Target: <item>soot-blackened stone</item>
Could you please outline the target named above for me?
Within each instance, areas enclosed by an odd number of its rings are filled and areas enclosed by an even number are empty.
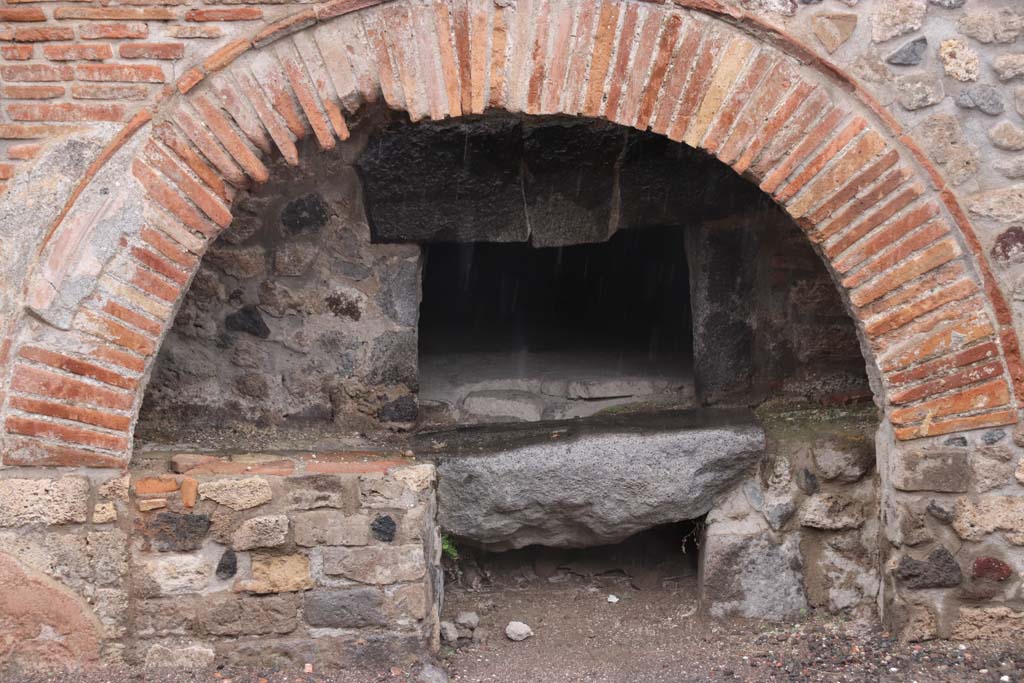
[[[383,542],[393,542],[397,528],[397,526],[393,518],[388,515],[378,515],[371,524],[371,532],[375,538]]]
[[[290,234],[312,233],[318,231],[326,224],[330,214],[329,207],[320,194],[312,193],[289,202],[282,211],[280,218],[282,224]]]
[[[945,446],[956,447],[965,447],[968,445],[966,437],[961,436],[949,437],[945,442]]]
[[[950,587],[959,585],[963,580],[963,575],[960,567],[956,560],[950,552],[944,548],[938,548],[930,553],[925,560],[917,560],[909,556],[904,556],[897,567],[895,573],[908,589],[916,589]]]
[[[812,495],[818,492],[820,488],[819,482],[816,475],[806,468],[803,468],[797,472],[796,481],[797,487],[803,492],[808,495]]]
[[[228,330],[247,333],[262,339],[267,339],[270,335],[270,330],[256,306],[248,305],[225,317],[225,324]]]
[[[377,415],[380,420],[386,422],[413,422],[417,419],[418,413],[418,408],[416,400],[412,395],[405,395],[387,403],[380,408]]]
[[[160,512],[148,518],[143,531],[144,535],[151,539],[152,547],[157,551],[163,552],[172,551],[188,551],[200,548],[211,525],[209,518],[205,515],[181,514],[173,512]]]
[[[993,445],[1005,438],[1006,432],[1001,429],[994,429],[996,430],[991,430],[984,433],[981,438],[982,442],[986,445]]]
[[[228,549],[222,555],[217,565],[215,572],[217,577],[222,580],[226,580],[232,578],[237,573],[237,557],[234,550]]]
[[[907,43],[887,57],[886,62],[892,65],[907,66],[920,64],[927,49],[927,38],[921,37]]]

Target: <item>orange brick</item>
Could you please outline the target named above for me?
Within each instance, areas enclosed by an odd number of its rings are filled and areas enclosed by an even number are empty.
[[[5,424],[7,432],[26,436],[47,438],[74,444],[112,450],[125,450],[128,446],[128,440],[126,436],[97,431],[87,428],[18,416],[8,415]]]
[[[206,188],[203,184],[197,181],[188,173],[171,157],[170,153],[152,143],[145,147],[144,154],[146,161],[171,181],[200,209],[219,226],[226,227],[230,224],[232,216],[229,207],[211,191]]]
[[[181,482],[180,487],[180,493],[183,506],[190,509],[194,507],[197,501],[198,489],[198,481],[191,477],[184,477]]]
[[[49,398],[90,403],[97,406],[119,410],[127,410],[131,408],[134,396],[129,392],[105,388],[46,369],[29,365],[19,364],[12,375],[11,386],[13,391]]]
[[[0,46],[0,56],[7,60],[16,61],[22,61],[31,59],[34,52],[34,46],[30,44],[24,45],[4,45]]]
[[[173,21],[176,17],[174,11],[168,8],[160,7],[84,7],[64,6],[54,10],[53,15],[55,19],[71,19],[125,21]]]
[[[730,92],[714,125],[709,127],[702,147],[710,153],[716,153],[744,108],[764,78],[775,71],[775,63],[773,54],[768,50],[762,50],[756,57],[742,80]]]
[[[17,42],[37,42],[66,41],[74,39],[74,31],[69,27],[20,27],[13,30],[13,34],[11,39]]]
[[[263,10],[260,8],[248,7],[239,7],[235,8],[201,9],[194,9],[187,11],[184,17],[186,21],[195,22],[216,22],[247,21],[260,20],[263,16]]]
[[[812,241],[818,242],[826,240],[847,227],[886,197],[899,188],[911,175],[910,169],[900,168],[888,173],[869,191],[852,202],[841,213],[826,224],[815,231],[811,236]]]
[[[775,194],[778,189],[797,167],[805,161],[824,141],[829,141],[826,145],[826,150],[832,147],[843,135],[833,136],[835,130],[846,115],[841,109],[832,108],[824,116],[806,135],[793,150],[784,156],[778,163],[765,177],[760,184],[761,189],[770,194]]]
[[[25,346],[20,349],[18,355],[23,358],[77,375],[90,378],[111,386],[129,390],[133,390],[139,385],[136,380],[96,364],[53,351],[34,346]]]
[[[151,495],[171,493],[179,490],[180,484],[177,478],[171,475],[162,475],[145,477],[134,482],[132,487],[137,495]]]
[[[115,23],[90,23],[79,25],[78,34],[80,39],[87,40],[139,39],[148,37],[149,32],[148,25],[142,22],[117,22]]]
[[[289,15],[269,24],[255,34],[252,42],[254,47],[261,47],[293,33],[313,25],[316,21],[316,12],[310,8]]]
[[[962,302],[978,291],[977,285],[968,280],[961,280],[955,284],[944,288],[928,296],[910,303],[888,309],[888,313],[872,320],[865,325],[865,333],[870,337],[876,338],[890,333],[923,318],[927,315],[938,310],[947,304]],[[954,315],[959,312],[953,311]]]
[[[153,65],[99,64],[82,64],[75,67],[75,74],[78,79],[88,81],[115,82],[128,82],[163,83],[166,79],[161,67]]]
[[[65,467],[124,468],[127,462],[123,457],[82,449],[48,443],[30,438],[7,438],[3,464],[10,466],[41,467]]]
[[[890,403],[897,405],[910,403],[952,390],[975,384],[998,377],[1005,371],[1001,361],[996,360],[969,367],[912,388],[890,393]]]
[[[43,10],[38,7],[0,7],[0,22],[40,22],[46,20],[46,16]]]
[[[907,370],[893,373],[886,376],[886,382],[893,386],[905,385],[935,377],[950,370],[982,361],[994,359],[999,355],[999,349],[994,341],[984,341],[961,351],[945,355]]]
[[[899,157],[898,152],[891,150],[867,169],[856,176],[848,183],[837,191],[808,217],[809,223],[816,225],[828,218],[833,212],[851,200],[860,192],[876,181],[884,173],[897,163]]]
[[[3,94],[6,99],[51,99],[63,96],[65,91],[64,86],[54,85],[9,85],[3,87]]]
[[[114,104],[98,104],[58,103],[56,104],[9,104],[6,108],[7,112],[11,119],[18,121],[46,121],[67,122],[90,121],[121,121],[125,119],[126,111],[124,105]]]
[[[585,116],[596,117],[600,112],[605,84],[617,34],[615,28],[618,23],[620,3],[605,1],[601,6],[590,65],[588,85],[581,111]]]
[[[105,43],[89,43],[87,44],[51,44],[43,46],[43,53],[46,58],[56,61],[101,60],[113,58],[113,53],[110,45]]]
[[[104,313],[123,322],[131,325],[153,336],[158,336],[162,331],[162,324],[117,302],[112,300],[107,300],[101,309]]]
[[[131,423],[131,417],[78,405],[68,404],[21,396],[10,396],[9,401],[9,406],[17,410],[28,413],[83,423],[117,431],[127,431]]]
[[[823,95],[814,91],[813,87],[802,81],[798,81],[794,89],[766,123],[761,127],[755,129],[756,132],[739,157],[732,165],[737,173],[744,174],[756,163],[754,176],[762,175],[791,145],[796,144],[799,134],[803,132],[823,110],[827,101]],[[762,163],[761,156],[767,146],[769,150]],[[782,132],[788,126],[789,133],[783,136]]]
[[[906,215],[892,225],[882,229],[872,237],[866,240],[862,246],[839,261],[832,263],[838,272],[846,274],[855,266],[869,259],[871,260],[847,278],[851,286],[857,286],[880,272],[897,264],[911,254],[950,233],[949,227],[942,220],[934,221],[901,242],[908,232],[917,228],[923,222],[938,212],[932,204],[926,204],[918,209]],[[906,227],[905,223],[911,223],[910,228]],[[931,213],[931,209],[935,209],[935,213]]]
[[[906,440],[930,436],[937,436],[956,432],[973,430],[977,429],[1015,424],[1017,420],[1016,412],[1012,410],[1000,410],[994,412],[972,416],[945,420],[929,421],[914,427],[896,429],[895,434],[898,439]]]
[[[707,29],[705,23],[690,21],[686,26],[679,48],[675,56],[671,61],[670,71],[665,84],[663,93],[657,106],[657,111],[651,123],[652,130],[661,133],[667,133],[674,114],[677,108],[690,73],[692,64],[695,58],[703,37]]]
[[[110,318],[88,311],[84,311],[76,318],[76,324],[81,331],[88,333],[146,357],[150,356],[156,351],[156,345],[153,339],[141,334]]]
[[[906,282],[932,269],[949,262],[960,254],[960,249],[952,239],[946,239],[903,261],[896,267],[884,273],[873,280],[852,290],[850,294],[850,300],[854,305],[859,307],[871,302]],[[850,279],[842,281],[844,286],[850,287]]]
[[[41,150],[43,145],[35,144],[20,144],[8,147],[7,154],[8,158],[14,160],[28,160],[34,158]]]
[[[120,57],[127,59],[146,59],[169,60],[181,59],[184,55],[185,47],[184,43],[144,43],[138,42],[120,44],[118,52]]]
[[[223,148],[216,138],[193,114],[191,110],[185,107],[179,107],[174,114],[174,121],[182,131],[201,152],[204,157],[212,163],[222,177],[236,187],[243,188],[249,186],[249,179],[230,155]]]
[[[220,48],[204,60],[203,65],[207,72],[211,73],[222,69],[248,50],[251,44],[248,39],[244,38],[231,41]]]
[[[33,64],[20,64],[18,65],[8,65],[0,66],[0,76],[4,81],[27,82],[50,82],[70,80],[74,78],[74,71],[71,66],[63,65]]]
[[[659,94],[669,70],[670,62],[675,46],[682,32],[683,20],[681,16],[673,13],[665,21],[665,27],[660,37],[650,76],[637,112],[635,127],[641,130],[646,130],[652,119]]]
[[[218,196],[225,200],[228,196],[228,191],[220,174],[212,168],[203,160],[192,146],[187,142],[168,124],[158,124],[154,129],[154,137],[162,143],[173,152]]]
[[[961,390],[949,396],[933,399],[917,405],[893,410],[891,414],[891,421],[897,425],[904,425],[982,410],[990,410],[1006,406],[1009,401],[1009,390],[1006,381],[1000,378]]]

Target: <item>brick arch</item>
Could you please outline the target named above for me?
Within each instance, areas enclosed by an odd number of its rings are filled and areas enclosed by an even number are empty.
[[[970,224],[939,174],[885,110],[836,69],[778,31],[707,0],[676,0],[674,5],[612,0],[520,0],[514,5],[435,0],[335,0],[276,21],[249,38],[231,42],[185,73],[157,109],[138,114],[91,167],[44,241],[25,288],[27,314],[16,323],[4,387],[4,464],[123,466],[130,454],[132,432],[153,358],[206,247],[230,222],[234,193],[269,177],[264,159],[279,153],[290,164],[300,164],[298,141],[311,137],[325,150],[348,137],[347,119],[363,104],[381,101],[416,120],[484,113],[487,109],[599,117],[654,132],[707,151],[759,185],[800,224],[830,267],[861,333],[895,437],[902,440],[1016,423],[1015,379],[1020,377],[1017,341],[1006,305],[985,263]]]

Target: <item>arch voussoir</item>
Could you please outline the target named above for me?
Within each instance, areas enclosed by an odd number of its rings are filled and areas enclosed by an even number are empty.
[[[875,114],[777,47],[713,16],[685,7],[616,1],[526,0],[513,8],[487,3],[338,1],[273,24],[246,43],[226,46],[178,84],[180,94],[163,104],[132,159],[129,189],[144,196],[144,216],[124,228],[119,247],[66,329],[38,330],[40,323],[24,320],[8,377],[5,464],[82,464],[104,467],[125,462],[148,368],[207,246],[230,222],[233,193],[269,178],[268,157],[278,153],[290,164],[299,164],[300,141],[311,137],[326,151],[349,136],[347,115],[379,99],[415,119],[452,117],[498,108],[514,112],[601,117],[704,149],[753,180],[796,219],[832,269],[878,370],[895,437],[909,439],[1017,422],[1005,327],[996,317],[970,239],[958,233],[959,221],[919,167],[920,161]],[[57,245],[77,228],[74,206],[53,237]]]

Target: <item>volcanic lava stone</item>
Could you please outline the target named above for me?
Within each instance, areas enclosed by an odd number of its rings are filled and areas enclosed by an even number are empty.
[[[397,528],[397,526],[393,518],[388,515],[378,515],[371,524],[371,531],[375,538],[383,542],[393,542]]]
[[[1006,433],[1003,429],[997,429],[995,430],[987,431],[982,436],[982,442],[987,445],[992,445],[999,442],[1005,437]]]
[[[289,202],[282,211],[280,218],[282,224],[290,234],[311,233],[320,230],[326,223],[330,214],[329,207],[320,194],[312,193]]]
[[[155,550],[163,552],[170,551],[188,551],[200,548],[210,527],[210,520],[206,515],[190,514],[185,515],[167,511],[158,513],[148,518],[145,522],[143,534],[151,539],[152,546]]]
[[[889,64],[901,66],[917,65],[921,62],[927,49],[927,39],[922,36],[906,44],[888,56],[886,60]]]
[[[228,330],[247,333],[262,339],[267,339],[270,335],[270,330],[256,306],[248,305],[235,312],[228,315],[225,319],[225,324]]]
[[[903,581],[907,588],[916,589],[950,587],[959,585],[964,579],[959,565],[951,553],[943,547],[932,551],[925,560],[917,560],[909,556],[903,556],[895,572],[896,576]]]
[[[1008,564],[996,558],[990,557],[980,557],[974,560],[972,571],[972,576],[976,578],[994,581],[1003,581],[1012,576],[1013,570]]]
[[[383,405],[378,412],[378,418],[385,422],[412,422],[416,420],[418,413],[418,408],[417,403],[414,397],[410,395],[405,395]]]
[[[949,437],[945,442],[945,446],[956,447],[966,447],[968,444],[966,437],[961,436]]]
[[[217,577],[222,580],[230,579],[237,573],[237,558],[235,550],[227,549],[221,557],[217,565],[215,572]]]

